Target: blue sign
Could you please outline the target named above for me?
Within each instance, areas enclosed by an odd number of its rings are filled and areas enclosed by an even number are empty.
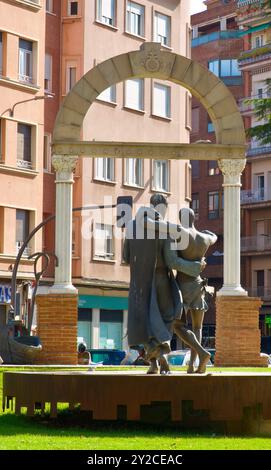
[[[11,286],[9,285],[1,285],[0,283],[0,303],[4,304],[7,303],[7,304],[11,302]]]

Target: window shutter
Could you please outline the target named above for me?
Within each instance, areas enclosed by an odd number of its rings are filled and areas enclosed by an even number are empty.
[[[102,16],[113,19],[114,15],[114,0],[102,0],[102,8],[101,10]]]
[[[143,80],[141,79],[136,79],[132,80],[127,80],[126,83],[126,106],[127,106],[134,109],[141,110],[143,109]]]
[[[102,179],[104,178],[104,172],[103,167],[104,169],[104,163],[103,158],[96,158],[96,177]]]
[[[153,113],[156,115],[164,117],[170,117],[170,111],[169,88],[166,86],[156,83],[154,84],[153,95]]]

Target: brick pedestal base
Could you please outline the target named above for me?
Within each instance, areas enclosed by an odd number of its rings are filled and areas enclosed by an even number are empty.
[[[37,320],[38,334],[42,343],[43,350],[38,359],[37,364],[44,364],[75,365],[78,363],[77,348],[77,328],[78,312],[77,295],[65,295],[56,294],[52,295],[39,295],[36,297],[37,311]]]
[[[267,362],[265,357],[260,357],[260,341],[259,318],[259,310],[263,302],[258,298],[238,296],[226,297],[228,296],[222,296],[216,298],[216,345],[215,366],[266,366]]]

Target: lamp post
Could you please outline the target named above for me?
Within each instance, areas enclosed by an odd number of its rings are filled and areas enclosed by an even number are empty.
[[[15,107],[21,104],[27,103],[33,101],[43,100],[50,99],[54,98],[54,96],[49,94],[46,95],[36,96],[33,98],[25,100],[20,101],[15,103],[12,107],[7,109],[1,113],[0,118],[6,113],[9,112],[9,117],[14,117],[14,113]]]

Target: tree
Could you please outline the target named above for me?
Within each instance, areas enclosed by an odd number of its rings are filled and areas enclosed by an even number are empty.
[[[267,79],[265,83],[266,83],[266,97],[261,98],[249,99],[244,102],[254,105],[253,106],[256,119],[258,122],[265,121],[257,125],[246,130],[247,136],[251,138],[255,138],[263,144],[271,144],[271,79]]]

